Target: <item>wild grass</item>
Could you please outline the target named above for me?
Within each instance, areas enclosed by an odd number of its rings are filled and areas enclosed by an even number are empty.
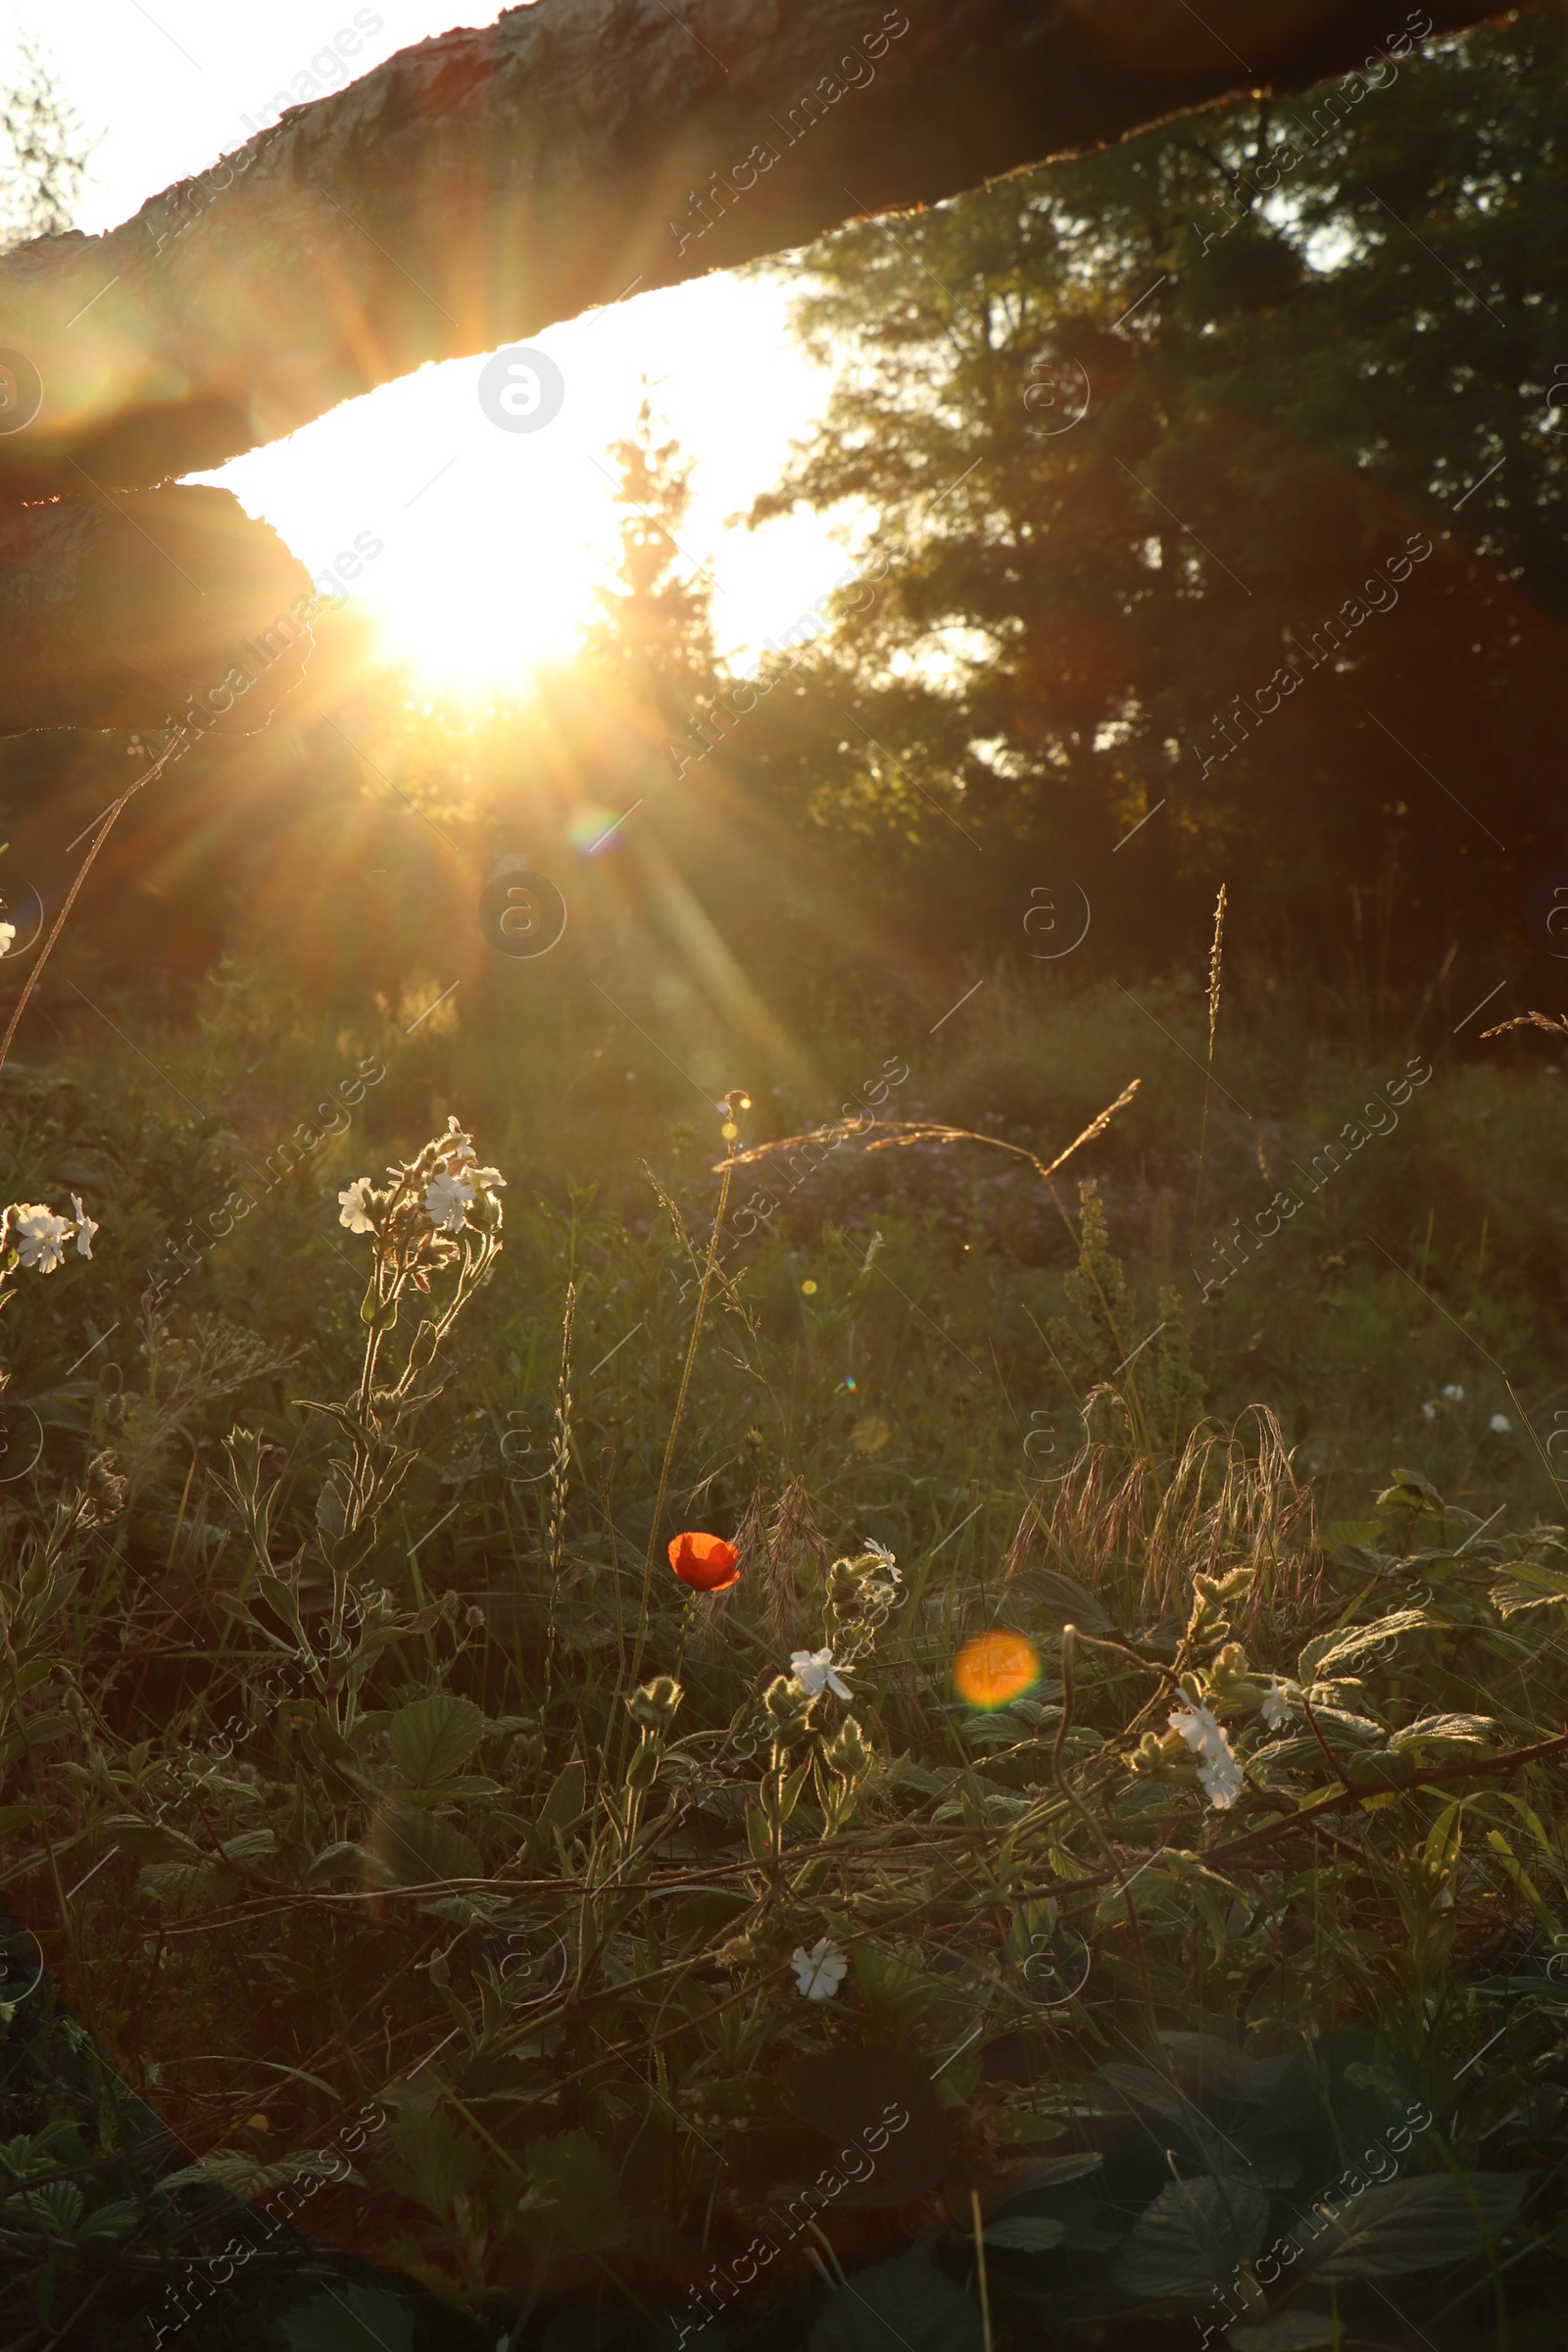
[[[5,1199],[75,1186],[102,1226],[94,1259],[23,1289],[8,1320],[11,1426],[37,1414],[44,1452],[5,1497],[4,1895],[14,1912],[0,2065],[6,2318],[15,2343],[346,2343],[344,2309],[386,2341],[837,2352],[874,2321],[920,2348],[1185,2342],[1197,2322],[1254,2344],[1553,2341],[1568,2083],[1560,2061],[1567,1549],[1554,1481],[1565,1099],[1539,1066],[1445,1067],[1206,1302],[1171,1242],[1193,1198],[1207,1072],[1200,998],[1008,1000],[916,1071],[894,1110],[737,1238],[715,1166],[811,1122],[823,1105],[762,1091],[733,1143],[678,1077],[605,1075],[606,1033],[542,1035],[524,1057],[460,1023],[433,1040],[381,1013],[323,1038],[224,982],[194,1031],[114,1002],[158,1078],[74,1037],[70,1084],[36,1068],[7,1074]],[[1222,1231],[1406,1058],[1407,1037],[1370,1059],[1255,1013],[1228,1029],[1206,1132],[1203,1218]],[[346,1071],[372,1069],[350,1119],[217,1237],[211,1219]],[[445,1235],[419,1209],[458,1111],[507,1184]],[[732,1540],[740,1581],[704,1599],[670,1575],[664,1545],[684,1526]],[[337,1194],[435,1130],[357,1234],[338,1223]],[[1015,1694],[987,1709],[960,1696],[997,1636],[1033,1660]],[[825,1042],[847,1079],[900,1041],[887,1029]],[[1063,1173],[1040,1173],[1136,1077],[1139,1091]],[[821,1955],[846,1967],[829,1998],[804,1996]]]

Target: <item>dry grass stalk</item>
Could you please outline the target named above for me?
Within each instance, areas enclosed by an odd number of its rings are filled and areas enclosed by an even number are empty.
[[[1186,1620],[1196,1575],[1220,1576],[1243,1564],[1255,1569],[1254,1583],[1238,1619],[1239,1630],[1254,1634],[1285,1614],[1298,1621],[1315,1604],[1319,1575],[1313,1497],[1298,1481],[1276,1418],[1265,1406],[1252,1405],[1231,1430],[1195,1430],[1161,1497],[1152,1476],[1148,1457],[1097,1440],[1081,1466],[1061,1483],[1049,1524],[1049,1540],[1064,1569],[1112,1603],[1135,1607],[1143,1625]],[[1021,1527],[1013,1544],[1027,1553],[1033,1541]],[[1240,1434],[1249,1417],[1256,1424],[1251,1441]]]

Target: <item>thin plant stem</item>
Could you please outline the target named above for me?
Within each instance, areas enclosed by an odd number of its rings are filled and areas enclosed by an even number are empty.
[[[730,1167],[726,1165],[721,1174],[720,1187],[680,1387],[664,1451],[654,1509],[640,1599],[639,1620],[629,1678],[630,1688],[635,1690],[645,1650],[655,1562],[670,1471],[696,1359],[706,1307],[715,1269],[719,1240],[731,1179]]]
[[[1207,1062],[1191,1240],[1192,1250],[1196,1251],[1212,1084],[1212,1067],[1221,989],[1223,921],[1226,905],[1226,886],[1222,883],[1217,897],[1209,967]]]
[[[149,783],[156,781],[188,733],[182,726],[154,766],[133,782],[112,807],[78,868],[42,951],[28,976],[0,1044],[0,1068],[4,1065],[24,1012],[69,918],[74,903],[102,848],[130,798]]]
[[[972,2186],[969,2193],[973,2233],[976,2255],[984,2348],[984,2352],[994,2352],[983,2223],[979,2192]]]

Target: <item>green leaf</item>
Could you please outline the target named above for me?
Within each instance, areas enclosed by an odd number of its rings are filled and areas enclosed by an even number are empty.
[[[195,1859],[199,1850],[190,1839],[163,1824],[147,1822],[135,1815],[108,1817],[103,1826],[116,1847],[138,1861],[153,1862]]]
[[[910,2352],[983,2352],[984,2338],[978,2312],[967,2294],[931,2264],[923,2250],[915,2250],[898,2259],[858,2273],[834,2292],[811,2331],[806,2352],[893,2352],[900,2342]]]
[[[408,2306],[385,2291],[355,2285],[328,2288],[300,2309],[285,2316],[281,2324],[287,2352],[413,2352],[415,2337],[414,2316]]]
[[[343,1538],[346,1528],[346,1509],[344,1496],[333,1472],[324,1482],[318,1497],[315,1513],[317,1526],[326,1536],[335,1540]]]
[[[310,1886],[339,1877],[358,1877],[364,1869],[367,1859],[366,1849],[354,1841],[336,1841],[321,1849],[315,1857],[304,1874],[303,1884]]]
[[[1203,2178],[1171,2180],[1142,2214],[1126,2240],[1116,2273],[1117,2283],[1130,2293],[1149,2298],[1196,2293],[1215,2279],[1230,2275],[1240,2260],[1252,2258],[1263,2240],[1270,2208],[1269,2194],[1248,2180]]]
[[[483,1735],[484,1721],[481,1710],[470,1701],[441,1690],[402,1706],[393,1719],[389,1739],[392,1762],[404,1780],[413,1788],[426,1789],[454,1777],[474,1753]]]
[[[295,1634],[302,1647],[309,1648],[299,1611],[297,1598],[293,1589],[274,1573],[261,1571],[256,1580],[257,1590],[270,1607]]]
[[[1067,2226],[1063,2219],[1033,2216],[1016,2216],[986,2225],[984,2234],[986,2244],[1005,2250],[1034,2254],[1050,2250],[1059,2245],[1066,2233]]]
[[[632,2228],[632,2216],[619,2200],[617,2171],[611,2160],[582,2130],[575,2130],[528,2141],[525,2151],[526,2168],[534,2185],[547,2192],[552,2202],[521,2217],[522,2232],[557,2261],[607,2251],[624,2242]]]
[[[586,1808],[587,1778],[585,1765],[580,1758],[573,1757],[553,1783],[536,1817],[536,1827],[547,1841],[558,1828],[564,1832],[579,1820]]]
[[[1016,2185],[1031,2195],[1066,2184],[1100,2169],[1103,2162],[1102,2153],[1097,2150],[1042,2158],[1029,2163],[1016,2178]]]
[[[1423,1718],[1395,1733],[1388,1742],[1390,1753],[1401,1753],[1425,1747],[1483,1745],[1498,1728],[1494,1718],[1463,1713],[1446,1713]]]
[[[1323,1636],[1308,1643],[1300,1652],[1298,1669],[1299,1680],[1308,1686],[1337,1667],[1344,1667],[1397,1635],[1427,1629],[1432,1621],[1422,1608],[1405,1608],[1366,1624]]]
[[[1544,1565],[1520,1560],[1500,1564],[1496,1571],[1499,1581],[1491,1588],[1489,1596],[1493,1605],[1505,1620],[1522,1611],[1568,1600],[1568,1575]]]
[[[470,1880],[482,1877],[481,1859],[475,1844],[444,1819],[411,1807],[386,1801],[377,1810],[368,1842],[373,1861],[389,1885],[411,1887],[452,1880]]]
[[[272,1854],[276,1849],[276,1834],[269,1827],[245,1832],[223,1841],[220,1849],[225,1860],[236,1867],[242,1868]]]
[[[1341,2211],[1319,2238],[1298,2228],[1295,2234],[1307,2250],[1307,2263],[1316,2278],[1335,2280],[1395,2277],[1451,2265],[1481,2249],[1485,2236],[1496,2239],[1513,2220],[1530,2184],[1524,2175],[1468,2173],[1456,2177],[1445,2174],[1395,2180],[1371,2187]]]
[[[131,2235],[141,2221],[143,2211],[135,2201],[121,2200],[102,2205],[89,2214],[76,2232],[76,2243],[83,2245],[94,2243],[115,2243]]]
[[[43,2230],[61,2237],[72,2237],[83,2208],[82,2191],[74,2181],[54,2180],[8,2201],[8,2209],[15,2225]]]

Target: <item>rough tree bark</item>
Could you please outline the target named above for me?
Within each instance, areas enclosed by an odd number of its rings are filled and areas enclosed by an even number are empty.
[[[855,215],[933,202],[1002,173],[1130,133],[1171,114],[1255,89],[1292,90],[1477,18],[1476,0],[1429,0],[1391,28],[1389,0],[1208,0],[1201,18],[1176,0],[910,0],[909,10],[869,0],[538,0],[482,30],[457,30],[399,54],[350,88],[296,109],[220,166],[165,193],[109,235],[46,237],[0,259],[0,558],[19,568],[0,600],[9,629],[25,612],[27,660],[0,664],[0,725],[156,723],[170,708],[170,685],[198,692],[212,664],[209,632],[195,627],[202,573],[182,592],[160,580],[162,635],[139,698],[119,666],[72,684],[75,646],[134,634],[112,606],[162,567],[188,492],[155,486],[270,440],[422,363],[488,350],[597,305],[802,244]],[[259,561],[251,625],[265,628],[277,611],[271,554]],[[47,500],[96,506],[91,543],[116,563],[95,567],[77,518]],[[102,505],[143,492],[134,524]]]

